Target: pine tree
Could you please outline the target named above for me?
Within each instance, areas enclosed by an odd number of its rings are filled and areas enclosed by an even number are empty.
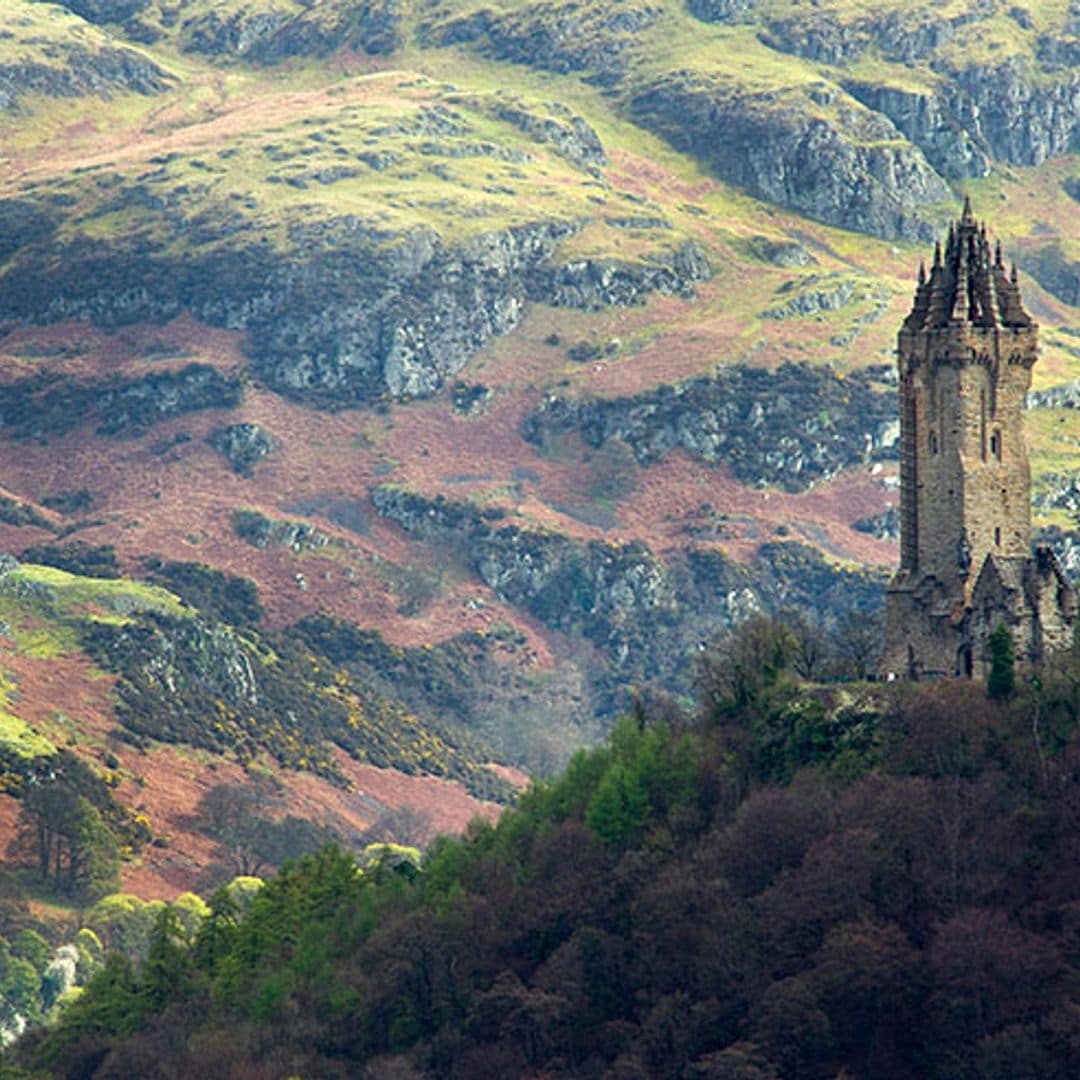
[[[991,667],[987,684],[987,692],[991,699],[1000,701],[1011,697],[1015,689],[1014,656],[1014,648],[1012,636],[1005,624],[1001,623],[990,635],[988,639],[991,661]]]

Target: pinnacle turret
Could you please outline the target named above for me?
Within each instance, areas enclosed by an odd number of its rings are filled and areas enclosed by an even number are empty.
[[[928,276],[922,266],[914,304],[905,325],[911,328],[931,328],[960,323],[989,327],[997,326],[1024,327],[1032,325],[1030,317],[1024,309],[1020,295],[1015,264],[1010,275],[1006,277],[1000,240],[992,248],[986,225],[977,221],[969,198],[965,198],[961,217],[949,224],[943,251],[941,240],[935,243],[933,262]]]

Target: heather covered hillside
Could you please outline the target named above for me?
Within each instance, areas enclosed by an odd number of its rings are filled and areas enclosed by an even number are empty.
[[[0,546],[16,559],[0,578],[0,683],[15,762],[63,748],[108,783],[119,812],[147,818],[143,846],[124,844],[124,884],[158,897],[189,889],[220,852],[194,821],[214,773],[253,786],[266,771],[284,790],[275,817],[309,816],[347,837],[408,806],[450,829],[524,779],[561,769],[576,746],[597,741],[637,688],[687,697],[700,647],[756,613],[778,613],[830,650],[812,674],[854,679],[872,670],[876,607],[897,551],[894,342],[920,263],[966,193],[1019,264],[1024,300],[1043,328],[1029,421],[1038,526],[1076,572],[1078,489],[1078,19],[1076,5],[665,0],[469,0],[74,0],[60,4],[7,0],[0,42]],[[22,790],[14,780],[0,795],[0,837],[14,837]]]

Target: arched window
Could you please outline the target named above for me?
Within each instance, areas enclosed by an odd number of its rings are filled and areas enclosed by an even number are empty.
[[[930,431],[929,436],[929,448],[931,455],[936,455],[938,452],[938,445],[936,433]]]

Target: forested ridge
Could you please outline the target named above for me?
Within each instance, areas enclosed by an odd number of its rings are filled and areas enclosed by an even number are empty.
[[[792,637],[778,624],[755,618],[722,650],[702,656],[696,710],[642,697],[603,747],[579,753],[559,780],[537,783],[495,824],[476,822],[464,838],[437,840],[419,868],[394,852],[361,872],[353,858],[333,846],[289,864],[256,895],[243,917],[222,889],[198,931],[165,908],[141,966],[114,956],[54,1027],[30,1034],[9,1055],[5,1077],[655,1077],[753,1080],[794,1077],[1063,1078],[1080,1075],[1080,738],[1080,655],[1070,655],[1054,670],[988,690],[976,683],[810,685],[792,673]]]

